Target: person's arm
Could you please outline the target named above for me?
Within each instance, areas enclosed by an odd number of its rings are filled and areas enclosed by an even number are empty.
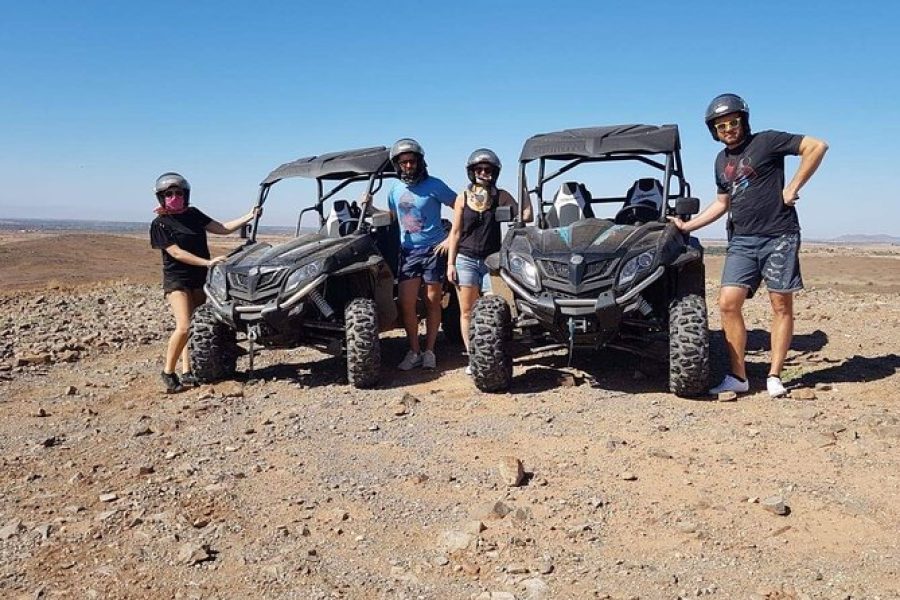
[[[514,211],[518,212],[518,204],[509,192],[502,190],[500,192],[499,206],[512,206]],[[522,218],[523,222],[530,223],[533,219],[532,209],[530,199],[527,198],[522,210]]]
[[[793,206],[799,198],[799,191],[808,181],[816,171],[828,149],[828,144],[821,140],[807,136],[803,136],[799,148],[800,164],[794,176],[783,191],[783,201],[789,206]]]
[[[455,200],[451,231],[448,237],[448,263],[447,270],[448,278],[451,282],[456,283],[458,278],[456,272],[455,263],[458,252],[458,247],[461,234],[462,224],[465,202],[465,193],[459,193]]]
[[[684,221],[677,217],[668,217],[669,220],[675,224],[678,229],[685,233],[697,230],[717,220],[728,211],[730,204],[730,194],[718,193],[715,201],[697,216],[689,221]]]
[[[224,256],[218,256],[208,259],[197,256],[183,249],[175,243],[163,249],[172,257],[178,261],[192,266],[211,267],[218,263],[223,262],[228,257]]]
[[[251,211],[244,215],[233,220],[229,221],[224,224],[214,220],[212,220],[205,226],[205,230],[210,233],[218,235],[228,235],[255,218],[258,215],[262,214],[262,207],[254,207]]]

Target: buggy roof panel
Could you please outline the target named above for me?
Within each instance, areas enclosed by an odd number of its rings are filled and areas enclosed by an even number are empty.
[[[651,154],[674,152],[680,149],[680,143],[677,125],[651,125],[632,124],[624,125],[570,129],[552,133],[538,134],[525,141],[519,160],[524,163],[541,158],[561,160],[572,160],[580,158],[598,158],[614,153],[628,153]]]
[[[344,180],[355,176],[368,174],[378,171],[389,159],[389,150],[383,146],[378,146],[331,153],[315,156],[304,157],[284,164],[276,168],[262,181],[260,185],[269,185],[286,178],[299,177],[333,180]],[[393,173],[393,167],[388,163],[385,173]]]

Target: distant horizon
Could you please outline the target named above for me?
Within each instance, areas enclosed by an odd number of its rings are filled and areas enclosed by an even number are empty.
[[[16,225],[27,224],[59,224],[59,227],[36,227],[34,231],[114,231],[117,225],[120,229],[126,226],[128,231],[146,230],[152,219],[145,221],[129,221],[94,219],[57,219],[5,217],[0,216],[0,231],[10,231],[22,228]],[[883,244],[895,245],[900,243],[900,236],[894,236],[886,234],[846,233],[830,238],[808,238],[804,240],[808,242],[829,243],[852,243],[872,245]],[[260,231],[291,231],[295,229],[295,225],[272,225],[260,223]],[[698,234],[698,239],[719,242],[726,242],[725,237],[703,236]],[[65,224],[84,224],[86,227],[66,227]],[[314,228],[304,227],[306,231]],[[93,228],[86,225],[94,224]]]

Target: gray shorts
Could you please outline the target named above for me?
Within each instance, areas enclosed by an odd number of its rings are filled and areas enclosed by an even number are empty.
[[[722,286],[736,286],[748,289],[748,298],[753,296],[764,279],[769,292],[789,293],[804,289],[799,263],[800,233],[789,233],[778,236],[736,235],[729,242],[722,275]]]
[[[465,286],[478,287],[484,294],[492,292],[491,287],[490,271],[486,264],[484,259],[479,259],[466,256],[462,254],[457,254],[455,265],[457,272],[459,286]]]

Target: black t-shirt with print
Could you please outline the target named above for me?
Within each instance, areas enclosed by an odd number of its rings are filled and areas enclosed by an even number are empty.
[[[202,288],[205,282],[207,271],[207,267],[190,265],[176,260],[164,250],[173,244],[190,253],[202,258],[209,259],[210,255],[205,227],[212,219],[197,208],[189,207],[186,211],[180,214],[162,215],[155,218],[150,227],[150,235],[151,247],[161,250],[163,266],[163,287],[167,290],[181,288],[193,289]]]
[[[798,155],[802,135],[770,130],[752,134],[739,146],[733,149],[726,148],[720,152],[715,161],[715,176],[719,193],[729,194],[731,215],[735,235],[764,235],[773,236],[800,231],[796,209],[783,203],[783,191],[785,184],[785,155]]]

